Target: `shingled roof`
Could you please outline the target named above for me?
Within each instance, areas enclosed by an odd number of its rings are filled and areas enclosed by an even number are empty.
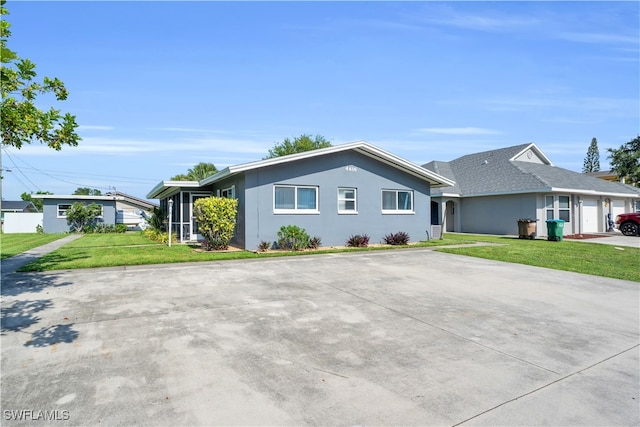
[[[423,165],[423,167],[456,182],[455,187],[432,190],[432,197],[444,194],[462,197],[525,193],[562,191],[585,194],[601,194],[640,197],[640,189],[615,182],[610,182],[555,166],[550,161],[535,144],[531,143],[466,155],[449,162],[434,161]],[[530,161],[523,160],[523,155],[529,151],[533,153]]]

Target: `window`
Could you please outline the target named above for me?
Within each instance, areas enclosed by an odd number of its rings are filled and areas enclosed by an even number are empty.
[[[554,196],[546,196],[545,198],[546,214],[546,218],[547,220],[554,219]]]
[[[338,213],[357,213],[356,192],[356,188],[338,188]]]
[[[318,213],[318,187],[304,186],[290,186],[276,185],[274,188],[274,212],[279,213]]]
[[[222,190],[220,192],[220,197],[227,198],[235,198],[235,187],[234,185],[230,187]]]
[[[559,196],[547,195],[545,198],[546,220],[555,219],[561,219],[566,222],[570,222],[571,214],[570,215],[571,207],[570,196]]]
[[[558,215],[559,219],[561,219],[567,222],[571,221],[570,220],[570,200],[569,196],[558,196]]]
[[[393,190],[382,190],[382,209],[383,213],[413,213],[413,191]]]
[[[67,214],[67,211],[70,209],[71,205],[69,204],[61,204],[57,205],[57,217],[62,218],[66,218]]]

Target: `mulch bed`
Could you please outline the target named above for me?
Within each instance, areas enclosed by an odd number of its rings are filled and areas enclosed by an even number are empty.
[[[599,234],[575,234],[571,235],[567,235],[563,236],[565,240],[566,239],[574,239],[578,240],[587,239],[597,238],[608,237],[607,235]]]

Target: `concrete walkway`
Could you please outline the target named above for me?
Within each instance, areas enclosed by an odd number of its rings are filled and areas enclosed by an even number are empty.
[[[70,242],[82,237],[82,234],[70,234],[70,235],[44,245],[32,249],[1,261],[1,266],[0,271],[3,276],[14,272],[21,267],[61,247]]]

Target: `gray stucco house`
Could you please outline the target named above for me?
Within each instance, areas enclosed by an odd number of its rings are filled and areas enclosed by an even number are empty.
[[[45,233],[62,233],[71,231],[67,221],[66,212],[74,202],[79,202],[87,204],[95,203],[101,206],[103,212],[98,218],[98,222],[107,225],[126,224],[129,230],[139,230],[145,227],[146,218],[150,218],[153,208],[158,205],[121,192],[113,192],[100,196],[78,195],[45,195],[35,194],[31,197],[43,199],[43,229]]]
[[[547,219],[565,219],[563,235],[603,232],[607,231],[608,213],[613,220],[618,213],[634,212],[640,197],[640,189],[616,182],[607,181],[554,166],[550,159],[533,143],[509,147],[466,155],[449,162],[432,161],[422,167],[456,182],[452,187],[436,189],[432,194],[432,224],[442,224],[443,231],[450,231],[487,234],[518,235],[517,219],[537,219],[537,236],[547,236]]]
[[[172,200],[172,229],[181,242],[198,240],[198,226],[193,217],[193,204],[198,198],[216,196],[237,198],[238,202],[237,222],[232,245],[249,250],[255,249],[263,241],[275,243],[280,226],[296,225],[305,229],[309,235],[321,237],[323,246],[344,245],[349,236],[356,234],[369,234],[372,243],[380,241],[387,234],[401,231],[408,232],[412,241],[427,240],[430,232],[430,194],[432,188],[453,185],[450,180],[372,145],[361,141],[297,154],[231,166],[201,181],[162,181],[147,194],[148,199],[159,199],[161,208],[168,213],[168,200]]]

